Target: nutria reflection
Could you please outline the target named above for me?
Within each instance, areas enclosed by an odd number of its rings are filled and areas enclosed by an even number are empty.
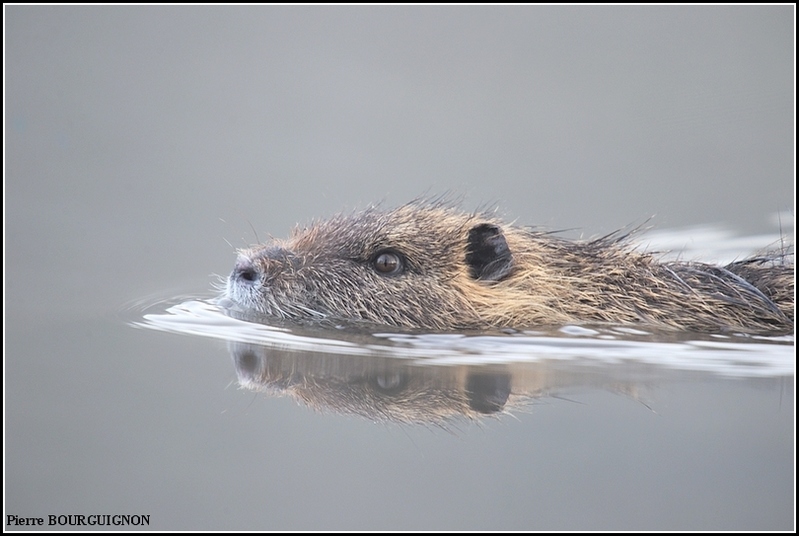
[[[510,363],[493,366],[478,365],[422,366],[411,364],[402,359],[380,357],[373,355],[339,355],[309,352],[301,353],[243,343],[229,343],[240,385],[245,388],[277,396],[288,396],[318,411],[361,416],[375,421],[443,425],[458,417],[476,421],[488,415],[499,415],[526,407],[534,400],[551,395],[559,388],[601,385],[611,391],[634,395],[637,386],[612,379],[609,385],[602,385],[604,379],[593,370],[566,373],[553,369],[545,363]]]

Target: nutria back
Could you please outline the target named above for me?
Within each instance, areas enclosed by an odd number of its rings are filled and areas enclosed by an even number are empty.
[[[510,225],[487,213],[466,213],[443,203],[414,202],[389,211],[374,207],[295,229],[289,239],[241,250],[225,289],[225,296],[239,309],[280,318],[363,321],[391,326],[432,330],[519,328],[576,323],[644,324],[662,328],[710,332],[793,333],[794,312],[794,268],[792,251],[775,252],[721,266],[694,262],[660,262],[656,255],[634,250],[623,233],[588,241],[571,241],[544,231]]]

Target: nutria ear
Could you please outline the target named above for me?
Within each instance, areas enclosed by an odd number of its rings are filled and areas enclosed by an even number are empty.
[[[513,263],[513,257],[500,227],[496,225],[484,223],[474,226],[469,232],[466,257],[466,262],[469,267],[471,278],[488,281],[499,281],[510,273]]]

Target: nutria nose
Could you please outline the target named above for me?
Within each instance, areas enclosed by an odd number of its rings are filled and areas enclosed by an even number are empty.
[[[260,284],[263,279],[267,283],[278,276],[288,267],[296,267],[298,259],[290,250],[277,246],[255,248],[240,251],[229,280],[245,285],[253,285]]]
[[[247,256],[240,254],[237,259],[233,271],[230,276],[232,280],[237,280],[246,283],[251,284],[260,280],[260,274],[254,262]]]

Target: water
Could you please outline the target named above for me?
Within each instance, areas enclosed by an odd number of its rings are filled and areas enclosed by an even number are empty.
[[[782,512],[790,511],[794,390],[794,336],[706,335],[655,331],[624,326],[575,326],[511,333],[409,333],[260,324],[231,318],[211,300],[186,300],[174,304],[160,300],[137,309],[143,314],[132,326],[214,340],[220,360],[224,355],[248,404],[244,423],[260,424],[264,448],[243,456],[255,463],[244,483],[263,485],[271,506],[266,515],[276,527],[312,528],[319,525],[304,513],[310,501],[336,510],[325,515],[325,526],[354,527],[554,529],[669,527],[674,529],[777,526]],[[300,508],[300,520],[286,515],[283,508]],[[310,466],[311,470],[294,473],[291,467]],[[341,489],[341,494],[328,495],[328,489]]]

